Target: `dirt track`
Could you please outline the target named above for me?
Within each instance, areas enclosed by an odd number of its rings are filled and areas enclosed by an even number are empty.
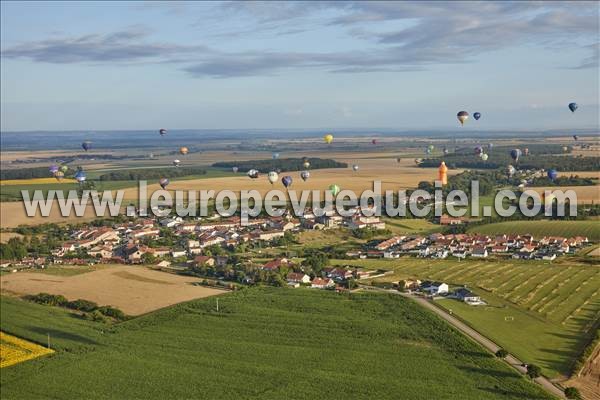
[[[177,303],[224,293],[226,291],[199,286],[191,285],[201,279],[176,275],[164,272],[151,270],[145,267],[123,266],[110,266],[90,272],[72,276],[59,276],[36,272],[21,272],[2,275],[0,279],[0,285],[3,293],[22,295],[27,294],[37,294],[41,292],[64,295],[68,300],[83,299],[93,301],[101,305],[113,305],[129,315],[137,315],[142,314]]]

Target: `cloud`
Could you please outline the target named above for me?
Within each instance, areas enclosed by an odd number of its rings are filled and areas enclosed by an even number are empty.
[[[342,30],[345,35],[359,40],[360,50],[324,50],[320,52],[263,49],[229,52],[203,45],[186,45],[152,42],[148,31],[138,27],[107,34],[92,34],[78,37],[56,38],[18,44],[2,51],[2,57],[28,59],[38,62],[61,63],[81,63],[150,62],[174,64],[191,76],[220,78],[275,75],[286,69],[317,68],[334,73],[359,73],[379,71],[418,71],[433,66],[474,62],[478,56],[493,51],[521,45],[537,46],[552,51],[577,48],[585,49],[593,53],[571,68],[598,68],[598,36],[599,28],[597,4],[584,2],[448,2],[436,1],[426,2],[391,1],[327,2],[236,2],[217,4],[214,8],[218,20],[240,21],[238,31],[216,32],[211,36],[229,39],[258,37],[262,34],[277,35],[298,35],[317,28]]]

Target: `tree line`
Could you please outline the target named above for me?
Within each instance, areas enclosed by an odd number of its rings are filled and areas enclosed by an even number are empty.
[[[246,172],[251,169],[255,169],[265,173],[271,171],[279,170],[283,172],[292,171],[299,171],[307,169],[303,165],[306,160],[310,163],[310,169],[339,168],[347,168],[348,164],[330,159],[312,158],[285,158],[283,159],[260,160],[242,161],[230,161],[214,163],[212,166],[218,168],[230,168],[237,167],[239,172]]]

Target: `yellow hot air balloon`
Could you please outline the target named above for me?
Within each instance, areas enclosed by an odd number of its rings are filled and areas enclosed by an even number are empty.
[[[438,180],[441,181],[442,185],[446,185],[447,183],[447,173],[448,169],[444,161],[442,161],[439,167],[438,172]]]
[[[324,136],[324,141],[328,144],[332,143],[333,139],[333,135],[329,134],[328,134]]]
[[[181,147],[179,150],[182,155],[186,155],[188,152],[189,151],[187,147]]]

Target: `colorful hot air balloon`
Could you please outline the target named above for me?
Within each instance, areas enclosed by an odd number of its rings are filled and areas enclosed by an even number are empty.
[[[447,183],[447,173],[448,169],[444,161],[442,161],[438,169],[438,180],[441,181],[442,185],[446,185]]]
[[[252,179],[257,179],[259,176],[259,171],[255,169],[250,169],[247,173],[248,176]]]
[[[374,145],[378,144],[377,143],[377,140],[376,139],[372,139],[371,143]]]
[[[57,171],[54,175],[54,176],[59,182],[63,180],[64,176],[64,174],[61,170]]]
[[[528,148],[524,148],[523,153],[524,156],[528,156],[529,154],[529,150]]]
[[[557,170],[553,169],[549,169],[547,172],[547,175],[550,180],[554,182],[556,179],[558,175],[558,174]]]
[[[167,130],[165,129],[159,129],[159,133],[162,137],[163,136],[167,133]]]
[[[189,154],[188,153],[189,151],[187,147],[180,147],[179,152],[183,155]]]
[[[232,171],[235,173],[237,173],[239,169],[237,166],[233,166],[235,167],[232,167]]]
[[[578,139],[578,135],[573,135],[573,138],[576,142]]]
[[[52,174],[54,174],[59,171],[59,167],[56,165],[51,165],[49,168],[49,172]]]
[[[481,146],[476,146],[474,149],[474,151],[475,155],[480,156],[481,156],[482,153],[483,155],[483,147]]]
[[[271,184],[273,184],[278,181],[278,173],[274,171],[272,171],[268,173],[268,179]]]
[[[291,176],[284,176],[281,181],[282,181],[282,184],[287,188],[292,185],[293,180]]]
[[[306,170],[307,169],[310,167],[310,162],[308,161],[304,161],[303,166]]]
[[[308,171],[302,171],[300,174],[302,180],[304,181],[308,180],[308,179],[310,176],[310,172]]]
[[[513,149],[512,151],[511,149],[510,155],[515,162],[518,162],[518,160],[522,153],[520,149]]]
[[[340,191],[340,187],[338,185],[334,184],[333,184],[329,186],[328,189],[332,193],[335,198]]]
[[[66,173],[69,169],[67,165],[61,165],[59,169],[61,172]]]
[[[82,146],[83,149],[87,152],[91,147],[91,142],[89,141],[84,141],[81,146]]]
[[[278,152],[273,152],[272,155],[272,159],[277,160],[275,159],[279,159],[280,155]]]
[[[484,153],[481,155],[481,159],[484,161],[487,161],[488,159],[488,154]]]
[[[577,110],[578,106],[576,103],[572,102],[573,103],[569,103],[568,108],[569,108],[571,112],[575,112]]]
[[[162,189],[164,189],[169,185],[170,181],[166,178],[160,178],[159,181],[159,185],[160,185]]]
[[[180,160],[178,159],[174,159],[176,160],[172,160],[174,161],[172,162],[175,167],[178,167],[180,164]]]
[[[355,171],[355,172],[359,170],[359,166],[356,164],[355,163],[352,167],[353,171]]]
[[[86,173],[82,170],[78,170],[74,176],[77,181],[77,182],[82,183],[86,180]]]
[[[468,112],[464,111],[461,111],[457,113],[457,117],[462,126],[463,124],[464,126],[464,122],[469,118],[469,116]]]
[[[333,139],[334,139],[333,135],[329,134],[328,134],[324,136],[324,139],[325,143],[329,144],[332,143]]]
[[[481,116],[481,113],[479,112],[475,112],[473,115],[473,116],[475,120],[479,120]]]

